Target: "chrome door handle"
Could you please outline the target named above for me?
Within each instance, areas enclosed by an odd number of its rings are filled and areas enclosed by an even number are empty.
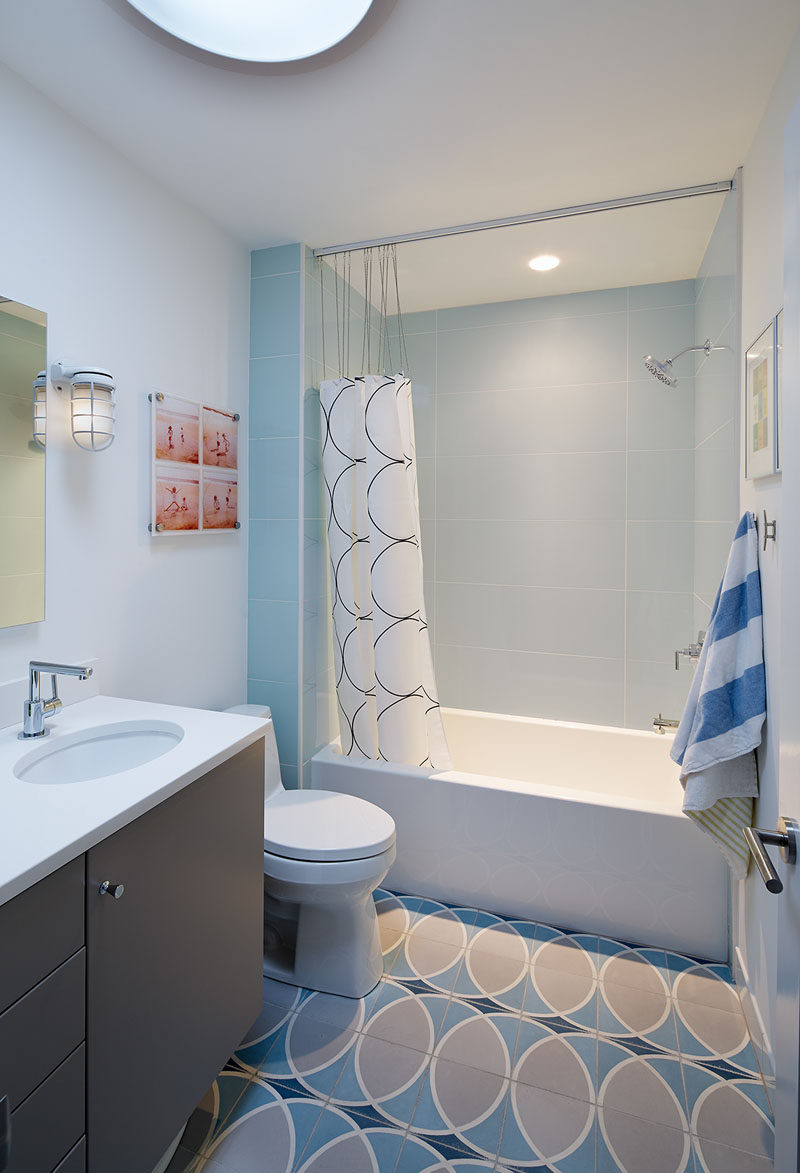
[[[109,881],[103,881],[99,887],[99,894],[112,896],[115,900],[119,900],[124,895],[124,884],[114,884]]]
[[[800,825],[795,819],[781,816],[778,821],[776,831],[755,827],[743,827],[743,833],[753,858],[768,891],[774,894],[778,894],[783,891],[783,884],[773,866],[766,849],[767,845],[779,846],[781,856],[785,863],[794,865],[797,860]]]

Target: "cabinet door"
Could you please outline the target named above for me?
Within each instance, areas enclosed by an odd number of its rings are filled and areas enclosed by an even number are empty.
[[[263,907],[263,743],[259,741],[89,851],[87,855],[87,1167],[90,1173],[144,1173],[153,1168],[258,1014],[261,1002]],[[104,881],[125,886],[120,899],[99,892]]]

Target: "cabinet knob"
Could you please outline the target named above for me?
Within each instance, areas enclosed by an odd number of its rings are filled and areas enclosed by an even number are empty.
[[[124,893],[124,884],[114,884],[109,881],[103,881],[98,888],[101,895],[108,895],[112,897],[116,900],[120,899]]]

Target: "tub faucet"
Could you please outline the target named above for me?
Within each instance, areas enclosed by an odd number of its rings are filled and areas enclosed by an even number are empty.
[[[678,720],[666,718],[665,719],[659,711],[658,717],[653,718],[653,727],[656,732],[663,735],[667,729],[677,729],[680,723]]]
[[[29,695],[24,703],[23,716],[23,729],[18,736],[21,740],[46,736],[50,731],[44,724],[45,718],[51,716],[63,705],[57,694],[57,675],[72,675],[81,680],[85,680],[92,675],[93,669],[87,666],[80,666],[57,664],[46,662],[32,661],[29,665]],[[41,696],[40,685],[40,673],[51,674],[51,697],[45,701]]]
[[[706,630],[699,630],[696,642],[683,649],[676,649],[675,654],[675,669],[677,672],[680,668],[680,657],[684,656],[693,661],[699,660],[705,639],[706,634]]]

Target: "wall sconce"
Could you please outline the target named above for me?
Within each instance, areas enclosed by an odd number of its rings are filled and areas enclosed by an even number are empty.
[[[40,448],[45,449],[46,443],[47,401],[46,397],[47,379],[47,371],[40,371],[32,382],[32,428],[33,440]]]
[[[64,395],[69,391],[71,406],[71,427],[73,439],[78,446],[86,450],[99,451],[109,447],[114,440],[116,392],[113,377],[109,372],[98,368],[80,367],[65,369],[61,363],[54,363],[51,367],[51,379],[56,389]]]

